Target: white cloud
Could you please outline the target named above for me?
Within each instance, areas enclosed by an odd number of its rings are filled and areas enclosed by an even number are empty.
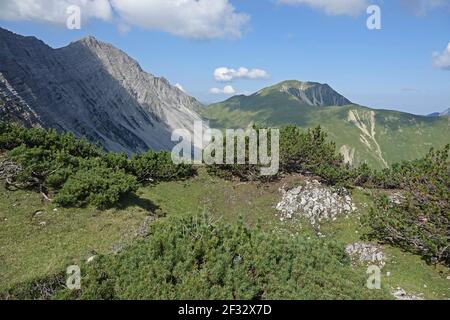
[[[236,79],[248,79],[252,80],[261,79],[268,79],[269,75],[266,70],[258,69],[252,69],[250,70],[246,68],[242,67],[237,70],[225,67],[221,67],[214,70],[214,77],[216,81],[223,82],[230,82]]]
[[[210,93],[215,94],[221,94],[232,95],[236,93],[235,89],[232,86],[228,85],[222,89],[218,88],[214,88],[210,89]]]
[[[111,0],[112,5],[120,17],[126,22],[132,25],[136,25],[146,29],[158,30],[165,31],[180,36],[201,40],[205,40],[229,36],[237,38],[241,37],[242,29],[249,19],[248,14],[238,13],[233,6],[228,0],[136,0],[132,1],[128,0]]]
[[[325,11],[328,15],[343,15],[356,16],[366,11],[366,10],[369,5],[367,0],[277,0],[277,2],[281,4],[294,5],[307,5],[311,7]]]
[[[450,70],[450,41],[446,49],[441,53],[437,52],[433,53],[433,59],[434,65],[438,68],[448,70]]]
[[[0,19],[15,21],[19,20],[42,22],[61,25],[66,25],[67,16],[67,8],[72,5],[76,5],[81,8],[82,18],[85,21],[92,18],[96,18],[104,20],[110,20],[113,15],[109,0],[23,0],[19,1],[13,0],[2,0],[0,3]]]
[[[23,20],[52,23],[61,25],[65,24],[67,16],[66,11],[67,7],[74,4],[80,6],[83,20],[94,18],[111,21],[118,24],[120,32],[127,32],[127,26],[137,26],[145,29],[161,31],[184,37],[201,40],[229,37],[240,38],[243,30],[250,18],[248,14],[237,12],[229,0],[19,0],[0,0],[0,19],[9,20]]]
[[[183,92],[185,92],[185,91],[181,84],[177,83],[174,85],[176,87]]]

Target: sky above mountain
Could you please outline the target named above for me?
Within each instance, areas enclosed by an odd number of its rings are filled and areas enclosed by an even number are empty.
[[[36,36],[53,47],[61,47],[86,35],[92,35],[103,41],[111,43],[138,60],[145,70],[159,76],[163,76],[191,95],[206,103],[222,100],[234,94],[248,94],[275,83],[290,79],[327,83],[350,100],[369,107],[394,109],[419,114],[426,114],[447,109],[450,105],[450,0],[209,0],[142,0],[138,1],[120,0],[0,0],[0,26],[20,34]],[[376,11],[369,5],[378,5],[381,15],[381,29],[369,30],[367,20]],[[80,8],[81,29],[70,29],[66,26],[76,22],[76,8]]]

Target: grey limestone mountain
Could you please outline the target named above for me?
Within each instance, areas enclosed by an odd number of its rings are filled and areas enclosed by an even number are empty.
[[[194,121],[202,120],[197,112],[201,104],[161,77],[156,77],[144,71],[137,62],[122,51],[109,44],[101,42],[93,37],[87,37],[62,48],[54,49],[34,37],[24,37],[0,28],[0,118],[13,120],[28,126],[38,126],[72,132],[78,136],[84,136],[112,151],[138,152],[150,149],[158,150],[169,149],[173,144],[171,134],[174,129],[186,129],[192,133]]]

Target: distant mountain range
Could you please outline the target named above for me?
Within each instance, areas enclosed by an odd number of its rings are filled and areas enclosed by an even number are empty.
[[[158,150],[170,149],[173,144],[170,140],[172,131],[176,129],[186,129],[193,132],[193,122],[201,119],[196,110],[201,106],[197,100],[189,96],[163,78],[156,77],[143,71],[137,62],[121,51],[92,37],[88,37],[59,49],[53,49],[34,37],[24,37],[0,28],[0,106],[0,117],[17,121],[29,126],[38,126],[55,128],[61,131],[69,131],[79,136],[85,136],[90,140],[102,144],[105,148],[115,151],[137,152],[152,149]]]
[[[450,116],[450,108],[446,109],[445,111],[441,112],[435,112],[428,115],[430,117],[448,116]]]
[[[119,49],[89,36],[62,48],[54,49],[34,37],[24,37],[0,28],[0,120],[13,121],[28,126],[54,128],[60,131],[68,131],[102,145],[110,151],[124,151],[130,154],[151,149],[157,150],[172,149],[171,134],[174,129],[185,129],[192,133],[194,121],[206,119],[211,127],[222,128],[244,128],[255,123],[270,126],[293,124],[306,128],[320,125],[327,130],[348,162],[355,163],[367,162],[374,167],[383,168],[394,162],[421,157],[432,147],[440,147],[450,142],[450,116],[420,116],[394,111],[370,109],[353,103],[326,84],[311,82],[287,81],[261,90],[249,96],[239,95],[222,102],[205,107],[163,78],[154,76],[142,70],[138,63]]]
[[[326,84],[295,81],[286,81],[279,84],[261,90],[249,96],[239,95],[220,103],[214,104],[204,109],[203,116],[209,119],[211,127],[224,128],[246,127],[252,124],[258,124],[268,126],[278,126],[288,124],[294,124],[304,128],[322,126],[336,143],[338,148],[348,162],[355,164],[365,162],[376,168],[382,168],[399,161],[421,157],[432,147],[441,147],[450,142],[450,116],[435,117],[419,116],[396,111],[382,110],[376,110],[354,104]]]

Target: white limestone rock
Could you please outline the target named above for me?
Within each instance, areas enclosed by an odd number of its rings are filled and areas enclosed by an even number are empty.
[[[417,295],[408,294],[405,290],[399,287],[397,287],[393,292],[392,294],[395,298],[397,300],[424,300],[423,298]]]
[[[350,257],[353,263],[357,265],[376,265],[381,268],[385,266],[386,262],[386,255],[382,252],[381,248],[377,246],[372,244],[360,243],[349,244],[346,248],[346,252]]]
[[[283,189],[281,191],[283,194],[282,199],[275,208],[279,211],[281,220],[291,219],[297,217],[306,217],[312,225],[317,226],[323,221],[328,220],[334,220],[339,216],[345,216],[357,210],[357,209],[346,189],[342,188],[336,190],[325,186],[316,180],[310,181],[306,180],[303,185],[287,191]]]

